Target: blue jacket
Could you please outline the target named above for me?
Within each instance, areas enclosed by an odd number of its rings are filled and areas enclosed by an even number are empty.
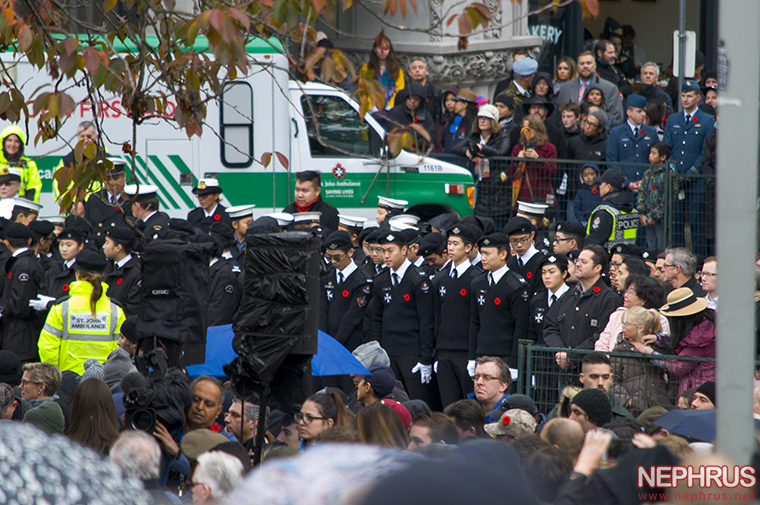
[[[489,423],[499,421],[499,417],[492,419],[489,415],[496,412],[491,411],[486,414],[486,421]],[[507,392],[502,397],[496,404],[497,409],[493,409],[498,411],[498,408],[501,404],[503,400],[511,395]],[[467,398],[477,401],[477,399],[474,392],[468,394]]]
[[[627,185],[631,182],[636,182],[641,180],[645,171],[649,167],[617,164],[614,162],[625,162],[647,164],[651,147],[653,143],[658,141],[657,130],[653,127],[641,124],[636,128],[637,132],[634,137],[630,124],[626,122],[612,129],[607,142],[606,151],[606,159],[609,168],[616,168],[622,171],[626,177],[625,184]]]
[[[677,112],[669,116],[664,133],[663,141],[669,144],[673,147],[672,159],[677,161],[676,171],[680,174],[700,174],[702,166],[702,156],[706,138],[715,126],[715,120],[713,116],[706,113],[697,108],[694,113],[691,121],[686,125],[684,112]]]
[[[587,185],[583,184],[582,188],[577,193],[574,200],[574,210],[576,219],[582,224],[586,226],[589,218],[595,208],[601,204],[601,197],[599,194],[598,187],[593,190]]]

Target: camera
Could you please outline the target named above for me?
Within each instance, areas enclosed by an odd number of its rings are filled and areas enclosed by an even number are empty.
[[[154,409],[148,408],[137,407],[133,408],[127,409],[125,413],[125,428],[129,430],[140,431],[151,434],[156,430],[156,414]]]

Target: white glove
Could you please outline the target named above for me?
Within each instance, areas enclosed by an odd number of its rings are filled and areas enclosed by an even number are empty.
[[[418,362],[415,366],[411,371],[413,373],[421,372],[421,384],[426,384],[430,382],[432,378],[432,365],[424,365]]]
[[[42,295],[37,295],[38,300],[30,300],[28,305],[38,311],[42,311],[46,310],[49,303],[55,300],[55,298]]]
[[[438,374],[438,366],[439,362],[437,361],[435,361],[433,365],[433,369],[434,373]]]
[[[468,360],[466,369],[467,368],[468,373],[472,378],[475,374],[476,364],[476,360]]]

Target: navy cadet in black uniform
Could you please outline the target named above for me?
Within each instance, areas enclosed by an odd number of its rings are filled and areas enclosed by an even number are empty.
[[[241,266],[234,255],[236,251],[235,238],[235,231],[231,226],[219,222],[211,225],[209,232],[209,234],[222,244],[223,251],[221,255],[221,258],[227,261],[232,268],[233,273],[237,276],[241,275],[242,270]]]
[[[106,174],[105,187],[99,191],[88,195],[84,204],[84,216],[94,229],[94,233],[101,246],[105,238],[103,231],[111,227],[124,223],[124,205],[126,201],[123,195],[123,191],[126,183],[125,162],[122,158],[108,158],[113,164],[113,169]]]
[[[509,237],[509,243],[514,254],[509,259],[507,264],[511,270],[518,274],[526,280],[529,286],[531,296],[542,287],[540,276],[540,264],[546,256],[535,248],[534,244],[536,228],[528,219],[521,217],[515,217],[508,222],[504,229],[504,234]]]
[[[517,201],[518,209],[515,217],[523,217],[529,220],[533,224],[536,229],[534,242],[535,246],[542,254],[547,255],[552,249],[552,245],[547,235],[547,228],[549,221],[545,214],[549,206],[546,204],[532,203]]]
[[[216,179],[201,179],[192,191],[198,199],[200,206],[194,209],[188,213],[187,220],[192,225],[203,233],[208,233],[211,225],[214,223],[223,223],[231,226],[231,220],[224,206],[219,203],[219,199],[222,192],[222,189]]]
[[[434,301],[431,282],[424,271],[413,266],[406,256],[407,252],[406,240],[401,233],[384,231],[379,240],[387,267],[374,280],[371,332],[373,339],[378,341],[389,356],[394,374],[401,380],[411,399],[420,399],[430,403],[431,394],[427,385],[432,378],[432,359],[434,339]]]
[[[479,242],[483,267],[487,273],[476,278],[472,283],[471,314],[469,336],[468,372],[473,376],[477,357],[486,355],[500,357],[506,361],[510,368],[517,368],[518,348],[518,339],[526,337],[529,312],[530,287],[524,278],[506,265],[511,240],[504,234],[496,233],[483,237]]]
[[[363,249],[359,241],[359,236],[363,230],[366,218],[355,217],[344,215],[339,215],[339,225],[338,229],[345,231],[350,235],[354,252],[352,259],[358,266],[364,262],[365,256]]]
[[[134,217],[138,219],[138,229],[145,234],[146,241],[152,240],[160,231],[168,229],[170,219],[167,214],[159,210],[158,187],[150,185],[127,185],[123,192],[130,197],[131,210]]]
[[[242,287],[238,279],[232,271],[231,265],[221,257],[222,251],[222,244],[210,235],[199,234],[189,237],[188,242],[205,243],[212,244],[211,260],[209,266],[209,282],[207,316],[207,327],[231,324],[238,309],[242,295]]]
[[[368,270],[372,272],[372,277],[375,277],[387,269],[387,266],[384,259],[383,250],[379,243],[380,236],[386,233],[378,228],[367,236],[365,241],[370,252],[369,259],[366,264],[368,268],[364,270]],[[401,239],[400,234],[398,239]]]
[[[34,252],[28,249],[31,242],[31,232],[25,225],[10,222],[5,229],[5,244],[12,253],[6,264],[3,278],[2,295],[0,299],[3,315],[0,321],[2,328],[0,349],[11,351],[23,362],[35,361],[39,359],[37,345],[39,334],[36,322],[36,313],[29,301],[36,300],[39,287],[43,279],[44,271]]]
[[[58,245],[62,260],[59,262],[54,262],[47,272],[40,288],[40,293],[52,298],[53,300],[68,295],[69,285],[76,280],[76,273],[73,267],[76,261],[76,257],[84,247],[85,239],[85,234],[78,226],[70,226],[65,228],[58,236]]]
[[[534,294],[530,302],[530,317],[528,325],[528,338],[540,345],[545,345],[543,338],[543,322],[550,307],[566,292],[570,289],[565,281],[568,276],[568,260],[563,254],[553,254],[546,257],[540,265],[543,289]]]
[[[123,309],[126,317],[137,315],[140,302],[140,290],[141,268],[139,259],[131,254],[137,236],[127,225],[118,225],[105,229],[105,242],[103,249],[105,256],[110,260],[104,274],[104,282],[108,285],[107,296],[111,299],[117,301]]]
[[[438,272],[433,280],[436,303],[436,360],[434,364],[441,400],[444,407],[458,400],[465,399],[474,386],[467,370],[472,290],[471,286],[474,279],[482,274],[482,270],[471,265],[468,256],[480,231],[467,224],[459,224],[449,229],[447,247],[450,267]]]
[[[28,227],[30,229],[32,241],[30,249],[33,249],[45,272],[52,266],[53,261],[49,255],[55,228],[51,222],[37,219],[31,222]]]
[[[245,235],[249,225],[253,222],[253,210],[256,205],[242,205],[228,208],[227,213],[231,220],[231,225],[234,231],[235,246],[232,249],[232,254],[238,264],[242,267],[244,263],[245,255]]]

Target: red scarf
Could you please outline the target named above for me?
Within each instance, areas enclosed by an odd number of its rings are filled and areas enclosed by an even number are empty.
[[[309,211],[310,206],[317,202],[318,198],[319,199],[319,195],[317,198],[305,206],[302,206],[298,204],[298,203],[294,201],[295,204],[299,213],[303,213]]]

